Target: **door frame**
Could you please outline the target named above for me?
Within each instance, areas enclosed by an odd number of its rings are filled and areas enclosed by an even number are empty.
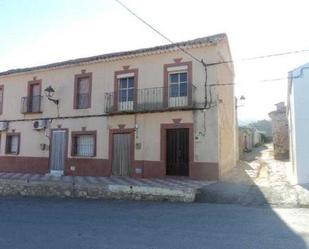
[[[48,159],[49,170],[50,174],[52,170],[51,167],[51,161],[52,143],[52,136],[54,131],[58,131],[62,130],[65,131],[66,136],[65,151],[64,166],[63,173],[64,175],[66,171],[66,167],[68,162],[68,151],[69,129],[67,128],[53,128],[55,129],[50,129],[50,134],[49,138],[50,142],[49,151],[49,161]]]
[[[134,167],[135,155],[135,129],[133,128],[126,128],[128,129],[122,128],[124,129],[118,128],[120,129],[110,129],[109,132],[109,159],[110,169],[110,173],[111,177],[113,175],[112,173],[113,155],[114,154],[113,149],[113,135],[116,134],[129,134],[131,135],[131,139],[130,154],[131,154],[130,159],[129,176],[133,175],[132,174],[132,171]]]
[[[167,162],[166,158],[166,154],[167,146],[166,148],[167,138],[166,136],[167,132],[165,132],[169,129],[178,129],[185,128],[189,129],[189,146],[188,150],[189,154],[189,163],[188,161],[189,172],[188,176],[190,177],[191,173],[191,166],[194,160],[194,144],[193,127],[193,123],[176,123],[178,122],[171,124],[161,124],[160,134],[161,136],[161,140],[160,145],[161,143],[160,157],[162,164],[163,162],[165,175],[166,177]]]

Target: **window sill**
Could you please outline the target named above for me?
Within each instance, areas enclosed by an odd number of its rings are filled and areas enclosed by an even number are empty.
[[[96,155],[92,156],[83,156],[75,155],[71,155],[71,158],[78,159],[89,159],[93,158],[91,159],[96,158]]]
[[[21,113],[25,115],[34,114],[40,114],[44,113],[41,111],[39,112],[23,112]]]

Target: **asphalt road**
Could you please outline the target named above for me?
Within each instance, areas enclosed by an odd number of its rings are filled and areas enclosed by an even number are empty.
[[[192,204],[110,201],[47,199],[25,198],[0,198],[0,248],[11,249],[48,249],[52,248],[77,249],[83,248],[92,249],[118,248],[133,249],[137,248],[154,249],[160,248],[173,249],[191,248],[246,249],[275,249],[279,248],[286,249],[300,249],[309,248],[309,209],[280,209],[244,207],[233,205],[221,205],[196,203]]]

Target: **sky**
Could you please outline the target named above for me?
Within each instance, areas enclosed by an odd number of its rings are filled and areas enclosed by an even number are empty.
[[[309,61],[309,52],[296,53],[289,55],[249,61],[243,60],[245,58],[290,51],[309,49],[308,14],[309,0],[261,0],[257,1],[233,0],[192,0],[188,1],[182,0],[121,0],[141,17],[151,24],[172,40],[177,42],[220,33],[227,33],[229,40],[235,68],[236,97],[244,95],[246,99],[244,106],[238,108],[239,119],[244,121],[268,118],[268,113],[275,108],[274,104],[286,100],[287,80],[260,82],[263,80],[285,78],[289,71]],[[166,44],[165,40],[151,30],[128,12],[114,0],[0,0],[0,71],[45,64],[65,60],[94,55]]]

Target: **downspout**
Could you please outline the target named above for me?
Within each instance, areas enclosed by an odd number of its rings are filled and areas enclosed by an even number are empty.
[[[204,109],[210,109],[212,106],[212,97],[211,90],[210,88],[209,94],[210,98],[210,102],[208,104],[208,85],[207,87],[208,79],[208,74],[207,65],[202,58],[201,62],[204,68],[205,72],[205,80],[204,84],[205,92],[204,105]]]

